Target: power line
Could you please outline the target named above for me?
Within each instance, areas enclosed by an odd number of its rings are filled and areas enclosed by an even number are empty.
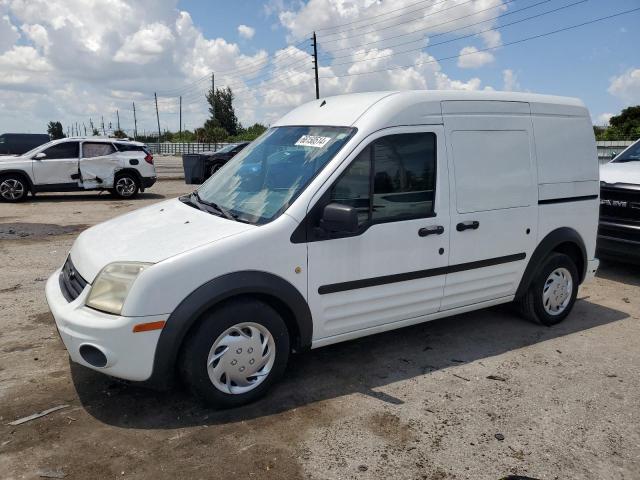
[[[524,22],[550,14],[587,2],[588,0],[580,0],[573,3],[544,12],[502,25],[495,27],[488,28],[484,30],[461,36],[451,39],[428,45],[429,48],[457,41],[468,38],[491,31],[495,31]],[[350,62],[332,63],[331,67],[353,64],[382,58],[386,58],[414,51],[422,50],[426,47],[420,47],[401,51],[370,57],[360,60],[355,60]],[[344,56],[342,57],[335,57],[338,58],[343,58],[348,56]]]
[[[430,39],[460,30],[498,19],[507,16],[547,3],[551,2],[556,0],[543,0],[526,7],[521,8],[461,27],[456,28],[451,30],[430,35],[426,35],[427,31],[447,24],[456,22],[465,18],[478,15],[487,11],[495,9],[513,2],[517,0],[506,0],[504,3],[480,10],[473,13],[452,19],[445,22],[437,23],[401,34],[396,35],[369,42],[365,42],[367,47],[382,42],[419,33],[425,32],[425,34],[419,39],[394,45],[389,45],[381,48],[391,48],[405,44],[421,41],[428,37]],[[333,56],[335,53],[348,50],[353,51],[354,45],[343,48],[331,50],[331,54],[324,57],[334,59],[347,57],[351,55],[339,56]],[[359,46],[364,44],[355,45]]]
[[[325,43],[342,41],[351,38],[369,33],[377,33],[380,31],[418,21],[425,19],[422,17],[417,17],[413,19],[400,22],[396,24],[382,27],[377,27],[368,32],[364,32],[353,35],[344,36],[337,39],[326,41]],[[368,28],[373,26],[393,19],[393,17],[381,21],[369,23],[359,27],[355,27],[344,32],[339,32],[328,34],[327,36],[339,35],[343,33],[359,30],[363,28]],[[466,0],[449,7],[440,9],[432,13],[431,15],[436,15],[462,6],[476,1],[474,0]],[[406,16],[406,15],[438,5],[446,2],[450,0],[440,0],[440,1],[426,7],[412,11],[397,15],[396,17]]]
[[[357,76],[388,71],[441,62],[441,61],[450,60],[487,51],[492,51],[501,48],[526,42],[582,27],[602,21],[639,11],[640,7],[594,19],[589,21],[555,30],[506,43],[500,46],[483,48],[473,52],[426,61],[419,61],[412,64],[396,66],[390,68],[359,72],[348,74],[336,75],[325,77],[319,77],[327,79]]]

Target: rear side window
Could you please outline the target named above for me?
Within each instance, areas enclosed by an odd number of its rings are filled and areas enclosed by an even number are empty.
[[[117,150],[122,152],[129,151],[138,151],[148,153],[143,146],[131,144],[121,143],[116,143]]]
[[[112,144],[108,143],[93,143],[85,142],[82,148],[83,154],[83,158],[91,158],[105,156],[112,154],[116,151]]]
[[[46,155],[46,159],[70,159],[79,157],[79,142],[75,142],[71,141],[57,144],[50,147],[43,151]]]
[[[453,131],[452,138],[456,192],[456,208],[459,213],[465,213],[519,207],[530,205],[532,177],[529,135],[527,131],[502,131]]]
[[[407,219],[428,217],[434,214],[434,205],[436,158],[436,135],[432,133],[411,133],[405,134],[391,135],[377,139],[365,148],[351,164],[347,170],[330,190],[330,201],[353,206],[358,210],[359,225]]]

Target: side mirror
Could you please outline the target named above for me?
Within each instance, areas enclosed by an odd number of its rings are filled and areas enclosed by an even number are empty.
[[[343,233],[350,234],[358,232],[358,220],[357,211],[354,207],[337,203],[330,203],[324,208],[322,217],[320,221],[320,227],[325,231],[331,233]]]
[[[41,160],[47,157],[46,153],[42,152],[39,153],[37,153],[33,158],[37,160]]]
[[[617,157],[618,153],[614,151],[612,152],[611,153],[611,160],[615,159]]]

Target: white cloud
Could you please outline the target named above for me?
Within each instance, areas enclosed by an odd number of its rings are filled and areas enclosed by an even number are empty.
[[[42,25],[38,24],[25,24],[21,26],[21,29],[34,44],[35,45],[45,51],[49,48],[50,42],[47,30]]]
[[[114,122],[117,108],[125,130],[134,126],[130,102],[135,101],[139,130],[156,130],[153,93],[158,91],[161,128],[177,129],[178,95],[183,97],[183,120],[189,129],[200,126],[208,115],[204,94],[211,85],[210,73],[215,70],[215,86],[230,85],[234,90],[238,117],[245,125],[257,121],[269,123],[293,107],[314,98],[314,80],[309,47],[289,47],[270,54],[263,50],[248,54],[242,45],[228,39],[207,36],[194,24],[190,14],[178,8],[179,0],[104,0],[96,3],[85,0],[0,0],[0,112],[0,130],[20,128],[25,130],[44,129],[48,120],[59,120],[65,125],[91,119],[96,126],[104,115],[105,123]],[[479,77],[463,80],[451,77],[433,55],[443,52],[429,49],[429,36],[467,25],[470,14],[481,25],[464,31],[477,34],[484,47],[500,46],[500,33],[480,31],[495,26],[494,16],[507,8],[503,0],[483,0],[459,3],[452,7],[442,2],[426,5],[416,13],[415,0],[393,0],[393,10],[404,7],[415,12],[403,22],[387,20],[402,12],[369,19],[392,9],[389,3],[376,0],[311,0],[299,1],[271,0],[265,4],[265,14],[284,27],[288,40],[295,43],[307,38],[310,31],[317,29],[321,47],[320,82],[321,96],[378,89],[487,89]],[[397,41],[417,40],[410,47],[426,46],[426,50],[401,53],[406,47],[393,47],[385,38],[403,34]],[[255,37],[253,27],[239,25],[237,34],[248,41]],[[352,21],[340,36],[327,27]]]
[[[633,69],[630,69],[621,75],[612,78],[608,90],[609,93],[626,102],[636,104],[640,103],[640,68]]]
[[[459,68],[470,69],[475,68],[479,68],[493,62],[495,59],[493,55],[489,52],[483,51],[479,51],[475,46],[468,46],[461,49],[459,53],[458,63],[457,64]]]
[[[520,91],[521,87],[516,73],[515,73],[510,69],[506,69],[502,71],[503,79],[503,91]]]
[[[251,39],[254,37],[255,33],[255,29],[249,26],[242,24],[238,26],[238,32],[241,37],[247,39]]]
[[[5,16],[0,17],[0,53],[1,53],[11,48],[20,37],[18,30],[11,22],[8,16],[4,15]]]
[[[603,113],[593,118],[593,123],[594,125],[603,126],[608,126],[610,119],[615,115],[612,113]]]
[[[114,60],[118,62],[140,63],[144,64],[157,59],[173,41],[174,37],[170,29],[166,25],[159,23],[155,23],[143,27],[132,35],[128,36],[125,40],[124,45],[115,53]]]

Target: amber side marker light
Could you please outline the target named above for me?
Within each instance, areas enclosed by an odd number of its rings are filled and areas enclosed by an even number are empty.
[[[138,324],[133,327],[133,333],[144,332],[148,331],[159,330],[163,328],[166,322],[164,321],[157,321],[148,323]]]

